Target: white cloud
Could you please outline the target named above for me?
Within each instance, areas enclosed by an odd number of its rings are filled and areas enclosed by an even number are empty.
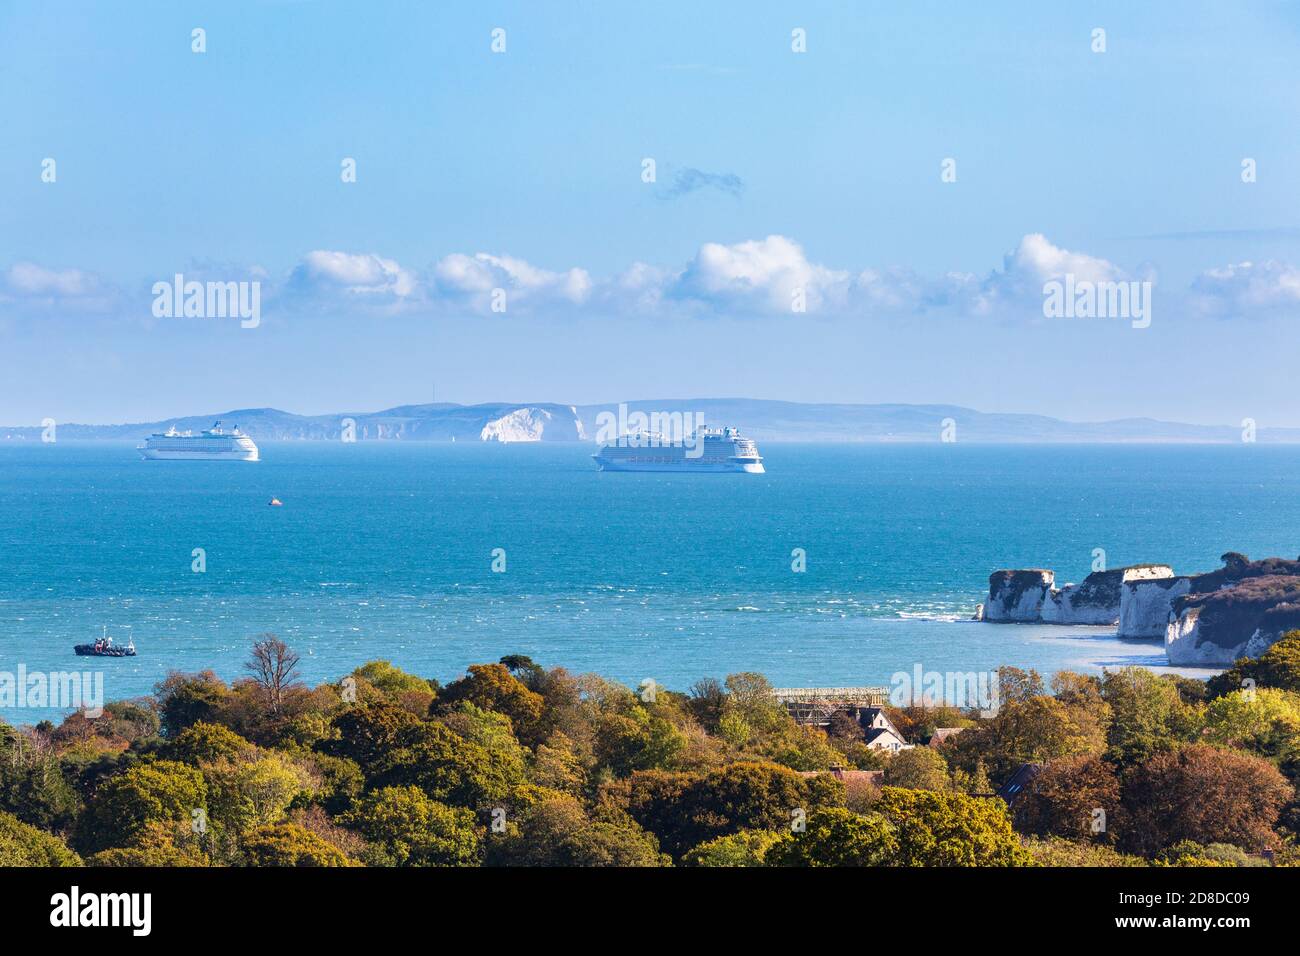
[[[307,254],[294,272],[291,283],[301,291],[324,293],[333,291],[376,300],[399,300],[411,297],[419,286],[416,277],[393,260],[373,254],[352,254],[338,251],[316,250]]]
[[[1015,250],[1005,256],[1002,269],[992,271],[976,289],[970,287],[966,277],[950,276],[950,281],[956,281],[951,290],[957,299],[968,296],[967,309],[976,314],[988,314],[1000,308],[1013,309],[1027,305],[1041,307],[1043,283],[1053,280],[1063,280],[1071,274],[1076,282],[1086,281],[1091,282],[1118,281],[1129,278],[1123,270],[1107,260],[1055,246],[1041,232],[1024,235]]]
[[[1124,270],[1104,259],[1056,246],[1040,233],[1025,235],[997,268],[982,277],[963,272],[927,277],[905,267],[843,269],[813,261],[797,241],[777,234],[731,244],[708,242],[676,269],[639,262],[607,278],[595,278],[581,266],[556,271],[507,254],[453,252],[420,269],[377,254],[317,249],[306,254],[284,282],[274,282],[260,269],[245,274],[262,279],[265,299],[285,309],[334,307],[343,310],[441,315],[490,314],[496,289],[505,290],[508,314],[588,314],[614,318],[623,315],[793,316],[800,298],[809,316],[873,317],[925,313],[965,315],[1013,314],[1041,310],[1043,282],[1073,274],[1077,280],[1105,281],[1126,279]],[[1241,264],[1205,274],[1198,284],[1201,295],[1253,307],[1300,302],[1300,272],[1275,263]],[[106,297],[111,289],[92,274],[74,270],[56,271],[21,262],[0,276],[0,301],[94,302]],[[224,276],[233,267],[206,270]]]
[[[434,292],[486,309],[489,295],[494,288],[506,291],[508,307],[513,304],[577,306],[587,301],[593,290],[593,280],[586,270],[575,268],[562,272],[545,270],[518,258],[480,253],[473,256],[457,253],[440,259],[431,270]]]
[[[1196,278],[1192,285],[1192,302],[1202,314],[1230,317],[1286,311],[1300,311],[1300,268],[1269,259],[1263,262],[1246,261],[1208,270]]]
[[[720,312],[790,313],[796,292],[803,292],[809,312],[823,311],[829,306],[844,306],[850,281],[850,274],[809,262],[801,246],[789,238],[771,234],[764,239],[741,242],[733,245],[706,243],[671,284],[670,296],[677,301],[696,304]]]
[[[101,278],[92,273],[76,269],[59,270],[46,268],[30,262],[20,262],[11,266],[0,278],[0,301],[38,307],[95,311],[108,307],[115,298],[116,291]]]

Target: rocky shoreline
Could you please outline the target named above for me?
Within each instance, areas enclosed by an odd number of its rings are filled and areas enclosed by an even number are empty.
[[[1257,657],[1289,631],[1300,627],[1300,560],[1270,558],[1254,561],[1235,551],[1222,555],[1223,568],[1203,574],[1177,575],[1169,564],[1146,564],[1090,573],[1082,583],[1056,587],[1054,571],[1043,569],[1003,569],[990,574],[988,595],[975,616],[985,622],[1114,626],[1118,638],[1163,640],[1170,665],[1225,667],[1244,657]]]

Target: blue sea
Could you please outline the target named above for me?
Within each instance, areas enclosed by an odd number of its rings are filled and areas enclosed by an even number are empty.
[[[1227,549],[1259,556],[1300,554],[1300,448],[1292,446],[1144,446],[818,445],[763,443],[768,474],[701,476],[598,473],[584,444],[412,444],[264,443],[261,462],[142,462],[130,443],[7,444],[0,448],[0,672],[103,669],[108,700],[147,694],[169,671],[209,669],[234,680],[258,634],[276,633],[301,653],[305,680],[336,679],[367,660],[386,659],[423,676],[454,680],[468,665],[522,652],[540,663],[683,690],[700,677],[759,670],[779,685],[885,684],[899,670],[975,671],[1008,664],[1042,671],[1165,664],[1160,643],[1120,642],[1107,629],[987,625],[969,621],[994,568],[1053,567],[1059,582],[1083,579],[1100,547],[1109,566],[1146,561],[1170,562],[1180,572],[1211,570]],[[105,625],[119,641],[133,636],[140,656],[110,661],[73,657],[72,644],[94,640]],[[58,712],[29,707],[0,710],[10,723],[58,717]],[[792,550],[806,552],[806,572],[792,572]],[[493,572],[493,549],[505,549],[505,572]],[[206,554],[206,572],[191,570],[197,547]]]

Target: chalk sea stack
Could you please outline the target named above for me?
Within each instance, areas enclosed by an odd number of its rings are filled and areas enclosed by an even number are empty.
[[[1054,572],[1042,569],[1000,570],[990,575],[988,596],[981,620],[1002,623],[1040,623],[1074,625],[1114,626],[1121,621],[1121,606],[1125,586],[1137,581],[1173,577],[1172,569],[1164,565],[1139,565],[1091,573],[1079,584],[1070,583],[1056,589]]]
[[[1254,561],[1236,551],[1222,555],[1223,567],[1210,573],[1177,576],[1168,564],[1144,564],[1089,574],[1082,583],[1055,588],[1055,572],[1043,569],[1004,569],[990,575],[988,597],[978,616],[981,620],[998,623],[1032,623],[1117,626],[1117,637],[1163,641],[1170,664],[1186,666],[1223,667],[1243,657],[1257,657],[1287,632],[1300,627],[1300,560],[1270,558]]]

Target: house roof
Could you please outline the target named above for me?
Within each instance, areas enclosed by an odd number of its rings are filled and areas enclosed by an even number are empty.
[[[1043,769],[1043,764],[1027,763],[1020,766],[1010,778],[997,790],[996,795],[1010,804],[1021,794],[1028,785]]]
[[[957,727],[948,727],[944,728],[936,728],[929,741],[929,746],[934,747],[938,747],[946,740],[960,733],[967,728]]]

